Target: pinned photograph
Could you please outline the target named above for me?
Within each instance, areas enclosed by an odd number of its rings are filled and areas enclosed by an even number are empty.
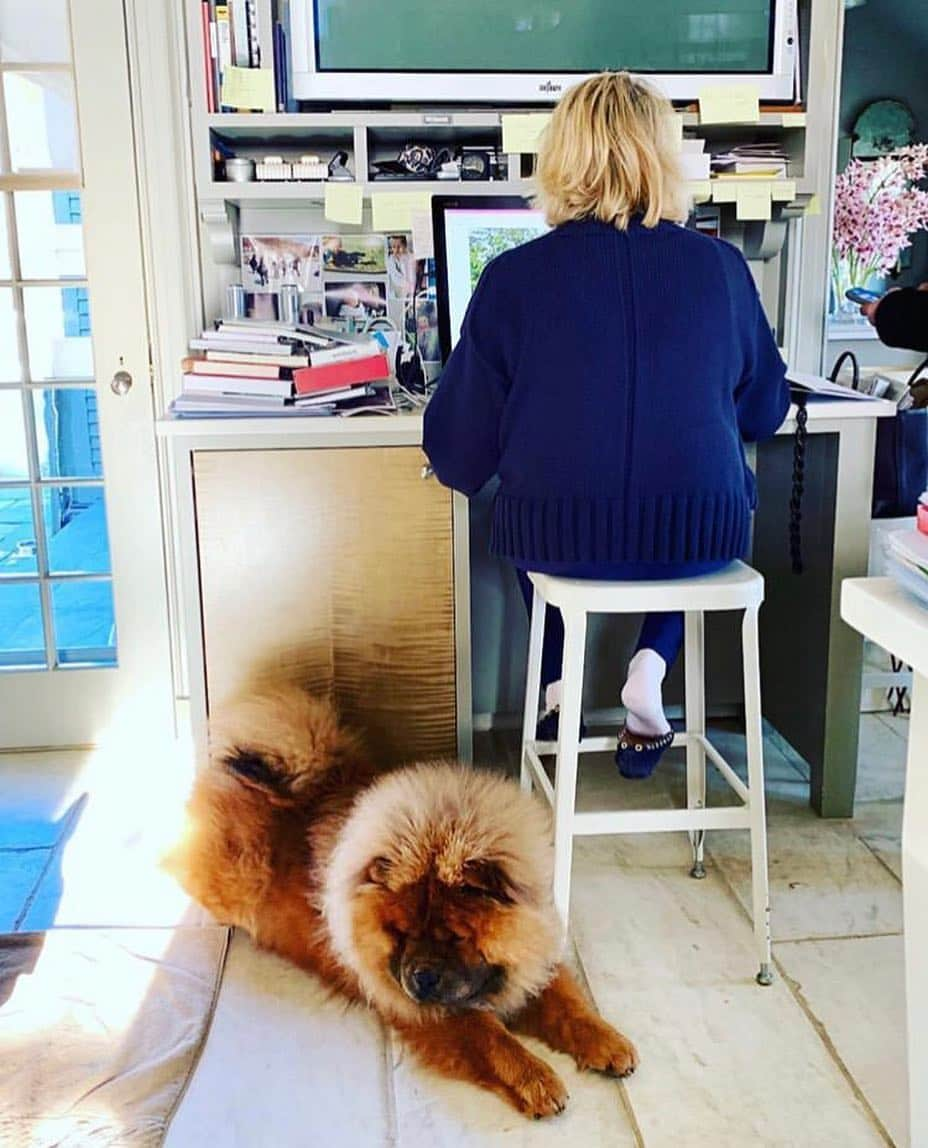
[[[378,281],[357,281],[348,283],[327,283],[325,287],[325,311],[329,318],[361,320],[386,315],[386,298],[385,285]]]
[[[321,256],[318,236],[243,236],[241,240],[241,260],[242,282],[246,292],[275,294],[284,285],[297,285],[301,292],[319,292],[321,288]]]
[[[417,275],[416,260],[411,250],[408,236],[404,234],[387,235],[387,272],[388,294],[391,299],[408,299],[415,293]]]
[[[328,273],[355,275],[382,275],[386,273],[386,251],[384,235],[333,235],[322,237],[322,262],[324,270]]]

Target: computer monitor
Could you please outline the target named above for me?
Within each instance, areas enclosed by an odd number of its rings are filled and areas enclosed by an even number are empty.
[[[516,196],[471,195],[435,196],[432,200],[432,213],[436,274],[439,337],[442,360],[446,361],[459,337],[460,329],[469,300],[484,267],[495,256],[539,236],[549,229],[541,211],[532,208],[527,200]]]

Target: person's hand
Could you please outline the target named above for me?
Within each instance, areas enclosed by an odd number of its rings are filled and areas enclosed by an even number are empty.
[[[889,290],[879,299],[873,302],[861,305],[860,312],[872,325],[876,326],[876,312],[882,301],[890,292],[901,290],[897,286]],[[920,285],[919,290],[924,289],[928,290],[928,281],[924,284]]]

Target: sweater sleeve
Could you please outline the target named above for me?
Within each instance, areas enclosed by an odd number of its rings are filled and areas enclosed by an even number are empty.
[[[889,292],[883,297],[875,311],[875,325],[881,341],[888,346],[928,352],[928,291],[919,291],[912,287]]]
[[[743,366],[741,378],[734,392],[739,430],[744,441],[754,442],[773,437],[785,419],[790,401],[785,364],[779,352],[752,276],[740,252],[738,258],[742,271],[741,291],[737,297],[743,350]]]
[[[436,475],[443,484],[468,495],[476,494],[496,472],[499,460],[499,430],[503,407],[509,387],[510,367],[506,346],[506,333],[512,329],[506,318],[512,319],[496,287],[494,271],[499,270],[490,265],[485,270],[471,299],[461,327],[460,338],[443,369],[438,385],[426,408],[424,418],[424,450]]]

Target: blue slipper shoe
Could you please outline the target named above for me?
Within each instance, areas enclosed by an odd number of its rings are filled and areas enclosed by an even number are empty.
[[[559,729],[559,710],[555,708],[546,712],[538,722],[536,728],[535,740],[545,742],[557,741]],[[587,729],[581,715],[580,726],[580,741],[587,737]]]
[[[618,745],[615,756],[615,760],[621,775],[626,778],[640,780],[651,776],[664,752],[672,745],[674,737],[673,729],[658,738],[649,739],[633,733],[623,726],[618,735]]]

